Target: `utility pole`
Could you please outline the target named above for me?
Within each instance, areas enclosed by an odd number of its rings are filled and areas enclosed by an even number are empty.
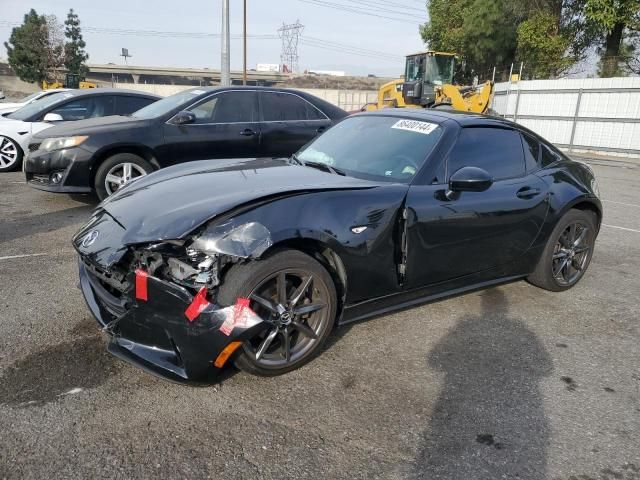
[[[243,85],[247,85],[247,0],[244,0],[243,3]]]
[[[221,73],[220,82],[222,86],[228,86],[231,84],[230,71],[230,43],[229,20],[229,0],[222,0],[222,21],[221,44]]]

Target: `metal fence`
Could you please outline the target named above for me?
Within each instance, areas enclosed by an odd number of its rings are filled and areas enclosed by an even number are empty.
[[[524,81],[512,84],[507,83],[497,84],[493,105],[493,109],[498,113],[523,125],[541,135],[558,146],[573,151],[588,151],[622,155],[640,156],[640,78],[629,78],[548,80],[544,81]]]

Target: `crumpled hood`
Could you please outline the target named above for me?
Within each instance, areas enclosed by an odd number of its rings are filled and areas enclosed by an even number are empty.
[[[107,199],[99,206],[125,228],[126,232],[122,238],[124,245],[181,238],[185,236],[210,219],[249,203],[283,195],[323,190],[357,189],[378,187],[380,183],[327,173],[313,168],[290,164],[284,159],[247,159],[243,160],[210,160],[193,162],[164,169],[139,179]]]

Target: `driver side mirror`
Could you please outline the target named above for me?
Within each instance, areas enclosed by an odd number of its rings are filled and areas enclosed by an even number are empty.
[[[182,125],[194,123],[196,121],[196,117],[194,113],[189,111],[184,110],[179,112],[172,118],[171,123],[178,125]]]
[[[462,167],[450,176],[448,190],[446,193],[447,199],[454,193],[459,192],[479,192],[486,191],[493,183],[493,179],[489,173],[481,168],[467,166],[469,167]]]
[[[46,122],[52,122],[63,121],[64,119],[60,114],[54,113],[48,113],[44,116],[43,121]]]

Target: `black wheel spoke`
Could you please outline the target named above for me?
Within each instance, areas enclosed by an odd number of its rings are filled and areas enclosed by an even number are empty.
[[[256,353],[256,360],[260,360],[271,344],[278,333],[278,328],[273,328],[275,329],[271,330],[260,346]]]
[[[291,298],[290,303],[291,307],[295,307],[302,297],[306,292],[312,283],[313,278],[311,275],[304,279],[300,285],[293,294]]]
[[[297,330],[304,335],[312,339],[316,339],[318,338],[316,334],[311,327],[297,320],[292,322],[291,326]]]
[[[560,250],[553,255],[553,260],[555,260],[562,259],[567,257],[567,252],[563,250]]]
[[[323,304],[305,304],[299,307],[298,307],[293,310],[294,314],[299,316],[315,312],[321,310],[327,306]]]
[[[283,358],[284,358],[286,362],[289,362],[291,357],[290,338],[289,332],[289,328],[287,327],[281,330],[282,342],[281,346]]]
[[[575,248],[576,247],[581,246],[583,242],[586,237],[588,230],[587,228],[582,227],[582,229],[580,233],[574,241],[572,246]]]
[[[555,269],[554,270],[554,275],[555,277],[562,276],[562,272],[565,268],[569,262],[569,259],[565,256],[560,263],[559,261],[559,266]]]
[[[574,250],[576,254],[587,252],[591,248],[587,245],[583,245],[585,246],[580,246],[575,248]]]
[[[259,304],[273,313],[279,313],[276,304],[270,300],[256,294],[252,294],[249,298]]]
[[[280,272],[277,277],[277,293],[278,303],[282,306],[286,305],[287,299],[286,276],[286,272]]]

